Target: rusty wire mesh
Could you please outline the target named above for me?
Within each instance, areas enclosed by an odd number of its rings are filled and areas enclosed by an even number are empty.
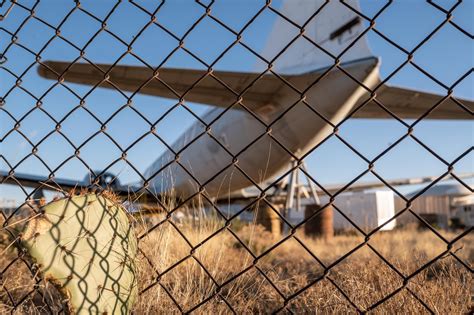
[[[365,23],[365,30],[338,55],[334,55],[305,35],[304,29],[311,19],[317,19],[327,2],[311,15],[305,24],[299,25],[281,12],[269,1],[261,3],[261,7],[238,29],[228,26],[225,19],[212,14],[214,2],[196,1],[202,12],[187,30],[179,35],[161,23],[158,16],[166,1],[147,2],[129,1],[129,10],[139,10],[146,18],[132,39],[123,39],[107,26],[108,19],[125,3],[118,1],[100,15],[76,0],[55,22],[45,20],[34,12],[42,1],[1,1],[2,22],[17,15],[25,15],[15,29],[4,28],[0,20],[0,30],[9,41],[1,53],[1,77],[10,76],[14,81],[1,96],[0,110],[10,117],[2,142],[14,134],[18,135],[31,146],[31,152],[12,164],[1,151],[0,157],[7,169],[8,175],[2,178],[2,183],[15,183],[26,197],[24,203],[7,213],[2,213],[4,219],[2,235],[6,238],[16,238],[12,225],[17,215],[29,209],[32,216],[39,212],[30,202],[41,188],[61,189],[55,182],[55,175],[72,159],[80,161],[97,179],[91,186],[100,186],[100,177],[107,174],[116,163],[125,163],[136,172],[143,184],[137,193],[155,194],[149,187],[149,179],[126,155],[147,136],[152,136],[170,150],[174,150],[158,132],[156,126],[171,111],[179,107],[202,124],[202,132],[177,151],[171,151],[175,158],[167,164],[178,164],[195,181],[199,189],[171,206],[158,197],[147,202],[159,205],[166,213],[162,220],[149,225],[139,236],[140,243],[167,224],[189,247],[188,253],[163,269],[155,266],[147,246],[141,247],[141,253],[154,273],[141,280],[140,295],[146,299],[155,299],[154,295],[145,295],[158,287],[165,294],[160,298],[169,300],[175,307],[174,311],[186,313],[203,310],[207,303],[219,303],[221,312],[243,312],[232,300],[232,291],[227,288],[244,275],[252,272],[271,288],[276,301],[267,312],[299,312],[293,302],[320,283],[329,283],[348,311],[365,312],[376,310],[398,295],[405,294],[417,301],[423,310],[431,313],[438,312],[410,284],[419,275],[446,257],[450,257],[472,276],[471,264],[452,249],[472,232],[471,226],[452,239],[447,238],[411,208],[413,201],[448,175],[472,191],[469,185],[453,173],[454,165],[472,152],[472,147],[450,162],[444,159],[414,135],[413,130],[422,120],[449,99],[465,111],[467,116],[472,115],[472,111],[452,96],[453,89],[472,73],[472,68],[457,79],[453,85],[446,86],[413,60],[413,55],[446,25],[450,25],[463,35],[472,40],[473,36],[451,19],[462,1],[458,1],[447,9],[429,0],[425,4],[440,11],[446,17],[411,50],[407,50],[377,28],[376,20],[393,4],[387,0],[371,18],[353,8],[350,2],[340,1],[341,5],[357,14]],[[307,222],[330,206],[343,215],[344,211],[333,204],[336,197],[368,173],[372,174],[403,200],[405,205],[389,222],[406,213],[410,213],[435,236],[444,243],[445,250],[408,273],[402,271],[369,241],[379,233],[383,225],[366,231],[345,216],[363,237],[362,242],[330,263],[324,262],[298,234]],[[407,197],[386,181],[374,168],[378,161],[406,138],[411,138],[446,166],[445,172],[414,196]],[[446,94],[419,118],[409,123],[398,117],[376,97],[378,89],[406,65],[410,65],[445,89]],[[3,302],[11,312],[28,311],[31,305],[40,305],[42,311],[54,313],[61,309],[61,304],[45,294],[46,283],[37,273],[37,267],[25,258],[26,252],[17,237],[12,245],[17,248],[14,256],[1,267],[0,279]],[[161,79],[157,74],[170,58],[179,52],[185,54],[207,71],[182,93],[170,89],[177,101],[162,117],[150,118],[133,104],[134,98],[147,83]],[[68,60],[71,65],[80,62],[92,65],[103,74],[103,79],[81,96],[63,79],[67,73],[56,73],[57,81],[41,94],[36,94],[24,86],[28,74],[41,67],[49,68],[41,56],[53,41],[60,41],[75,51],[75,57]],[[398,278],[399,284],[369,303],[361,303],[352,298],[333,271],[363,247],[379,258]],[[339,128],[370,102],[375,102],[379,108],[406,128],[402,136],[373,158],[367,158],[338,133]],[[382,82],[373,88],[366,86],[341,65],[341,58],[367,32],[373,32],[406,57]],[[367,168],[336,192],[332,194],[301,166],[301,162],[329,139],[337,138],[350,150],[366,163]],[[267,193],[293,171],[298,168],[329,196],[329,201],[309,217],[297,224],[290,223],[273,204]],[[305,97],[305,93],[332,71],[339,71],[362,86],[367,92],[368,98],[354,109],[341,121],[334,123],[327,119]],[[331,126],[332,132],[304,155],[298,155],[272,134],[272,127],[295,106],[303,106]],[[296,242],[320,267],[320,272],[303,285],[288,292],[282,289],[260,262],[288,241]],[[302,89],[293,85],[272,67],[291,45],[302,37],[335,61],[311,85]],[[257,254],[231,226],[241,213],[254,207],[260,203],[267,204],[288,228],[288,233]],[[239,166],[239,157],[264,137],[268,137],[297,163],[273,182],[264,186]],[[246,44],[244,33],[260,15],[270,13],[284,20],[299,30],[294,38],[270,61]],[[245,93],[260,81],[264,75],[273,75],[298,95],[296,102],[289,104],[275,120],[267,122],[245,105]],[[238,211],[230,215],[206,193],[206,186],[229,168],[233,168],[259,191],[259,196],[251,199]],[[197,180],[178,157],[202,136],[210,136],[231,158],[230,164],[204,181]],[[238,152],[232,152],[212,130],[212,126],[227,112],[238,106],[260,122],[264,131]],[[268,66],[240,91],[235,91],[213,73],[213,67],[237,45]],[[226,278],[217,279],[215,272],[208,267],[196,252],[224,233],[229,234],[245,254],[249,263]],[[185,103],[187,94],[203,80],[211,77],[235,96],[235,101],[212,121],[204,121]],[[181,225],[174,221],[173,216],[197,197],[215,211],[222,224],[196,243],[189,240]],[[218,25],[234,39],[209,62],[186,46],[186,39],[206,19]],[[175,296],[173,287],[178,285],[165,281],[166,276],[174,272],[183,272],[180,268],[191,261],[202,272],[211,284],[205,293],[186,302],[184,296]],[[176,42],[176,46],[156,65],[152,66],[132,48],[148,28],[159,28]],[[125,57],[131,57],[142,66],[148,67],[152,76],[131,94],[123,93],[108,75]],[[107,131],[107,125],[124,110],[132,111],[140,117],[149,130],[125,147]],[[81,149],[99,135],[105,135],[118,149],[118,156],[108,157],[111,162],[97,173],[81,155]],[[87,108],[87,97],[104,84],[112,85],[114,92],[123,96],[123,102],[104,119],[96,113],[96,108]],[[122,47],[109,70],[96,66],[101,62],[88,58],[88,45],[105,33]],[[61,129],[76,111],[86,111],[89,119],[97,122],[100,128],[90,134],[79,144],[69,140],[71,135]],[[15,176],[16,169],[30,157],[39,160],[49,173],[48,179],[37,183],[36,189],[27,189]],[[75,43],[61,32],[62,25],[79,13],[100,27],[81,44]],[[49,165],[38,148],[53,135],[58,135],[68,142],[74,153],[56,165]],[[38,141],[32,142],[22,129],[30,113],[41,111],[55,126]],[[58,88],[66,89],[75,99],[75,105],[59,117],[43,106],[44,99]],[[40,46],[33,49],[18,35],[26,25],[33,22],[50,31],[52,36]],[[9,95],[19,90],[30,97],[34,104],[19,118],[10,114],[8,109]],[[12,277],[11,270],[26,268],[31,272],[27,277],[22,277],[22,290],[11,289],[8,277]],[[15,48],[31,55],[34,60],[20,68],[10,69],[9,64],[15,61]]]

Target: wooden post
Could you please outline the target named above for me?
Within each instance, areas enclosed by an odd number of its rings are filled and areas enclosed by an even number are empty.
[[[317,215],[305,223],[304,228],[305,234],[309,236],[320,237],[326,240],[332,239],[334,235],[333,216],[333,210],[332,206],[328,206]],[[321,208],[320,205],[314,204],[310,204],[305,207],[305,219],[309,218],[312,214],[316,212]]]

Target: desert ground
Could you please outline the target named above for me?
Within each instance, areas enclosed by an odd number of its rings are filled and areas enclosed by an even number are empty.
[[[473,283],[471,267],[474,256],[474,236],[472,231],[456,242],[448,253],[446,244],[430,231],[412,227],[376,233],[366,242],[363,236],[352,233],[337,234],[332,240],[309,238],[299,231],[292,236],[275,239],[260,225],[236,221],[226,228],[221,221],[209,218],[195,222],[167,220],[149,233],[143,232],[153,223],[144,218],[133,218],[140,240],[137,261],[138,283],[140,294],[134,309],[135,314],[165,314],[191,311],[198,314],[221,313],[271,313],[278,310],[284,313],[354,313],[367,310],[377,313],[429,313],[426,307],[439,314],[465,314],[472,310]],[[19,314],[40,314],[61,309],[61,298],[52,285],[44,281],[35,284],[26,258],[17,251],[7,230],[3,228],[2,234],[0,266],[1,270],[0,313],[12,312]],[[452,240],[463,231],[442,232],[445,239]],[[383,304],[376,303],[384,298]],[[404,283],[402,276],[409,280]]]

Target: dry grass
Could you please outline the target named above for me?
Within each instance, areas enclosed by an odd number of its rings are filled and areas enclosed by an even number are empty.
[[[333,267],[326,277],[321,279],[325,269],[304,248],[298,241],[303,242],[327,267],[363,242],[364,238],[353,235],[338,235],[329,243],[319,240],[310,239],[302,235],[289,239],[265,255],[253,266],[254,258],[230,232],[225,230],[215,236],[201,246],[190,256],[190,246],[170,223],[165,223],[142,240],[140,246],[148,256],[140,258],[140,288],[145,288],[160,278],[159,282],[143,294],[136,308],[137,313],[169,313],[187,311],[216,292],[217,286],[225,283],[219,294],[195,310],[199,313],[230,313],[227,303],[238,313],[269,313],[283,307],[284,299],[280,293],[286,297],[291,296],[312,283],[318,281],[288,303],[287,309],[299,313],[317,312],[324,313],[357,312],[347,297],[359,308],[364,310],[402,286],[404,280],[374,253],[366,244]],[[416,296],[437,313],[461,314],[468,312],[471,305],[472,274],[448,254],[423,271],[412,277],[404,289],[373,310],[377,313],[422,313],[426,311]],[[406,277],[446,250],[446,245],[430,232],[411,229],[380,233],[372,237],[368,243],[382,255]],[[236,233],[246,246],[257,256],[263,253],[277,241],[259,226],[249,225],[240,228]],[[221,227],[217,222],[208,221],[203,225],[193,228],[189,225],[177,226],[192,245],[196,246]],[[474,235],[468,235],[454,247],[456,254],[468,263],[474,259]],[[246,272],[237,277],[240,272],[247,268]],[[450,238],[455,234],[444,234]]]
[[[270,313],[284,306],[284,297],[292,296],[283,312],[308,313],[355,313],[357,308],[364,310],[404,285],[402,278],[385,263],[368,245],[364,245],[333,267],[324,278],[324,268],[299,242],[303,242],[326,266],[330,266],[341,257],[365,241],[363,237],[354,235],[339,235],[329,242],[307,238],[301,234],[289,239],[256,261],[246,248],[250,249],[255,256],[259,256],[276,242],[261,226],[249,225],[231,226],[232,231],[241,239],[245,246],[240,243],[231,232],[225,229],[201,245],[190,255],[191,246],[195,246],[207,239],[210,234],[222,227],[222,223],[214,220],[200,220],[201,224],[165,223],[139,241],[143,254],[138,257],[139,290],[154,285],[140,296],[135,308],[137,314],[177,313],[190,310],[204,300],[209,300],[193,311],[200,313],[230,313],[228,304],[238,313]],[[440,314],[467,314],[472,306],[472,273],[450,256],[446,255],[415,276],[395,295],[374,309],[374,313],[427,313],[426,309],[417,299],[421,299],[430,309]],[[429,231],[410,229],[379,233],[373,236],[368,243],[400,271],[406,277],[447,249],[446,245]],[[5,239],[0,247],[1,256],[0,267],[4,271],[0,288],[0,313],[10,312],[12,308],[11,298],[16,302],[33,289],[34,282],[24,262],[17,259],[16,249],[5,249],[9,242]],[[60,304],[53,289],[40,286],[46,297],[35,294],[30,295],[16,312],[36,314],[48,311],[43,302]],[[474,237],[471,233],[455,244],[453,251],[468,264],[474,260]],[[225,284],[216,296],[217,284]],[[444,233],[444,237],[453,238],[455,233]],[[145,224],[139,223],[139,229],[143,229]],[[184,237],[178,233],[177,228],[183,233]]]

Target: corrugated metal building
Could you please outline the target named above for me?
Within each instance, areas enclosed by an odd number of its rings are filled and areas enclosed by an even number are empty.
[[[460,213],[474,205],[474,196],[469,189],[460,184],[439,184],[432,187],[415,199],[412,203],[411,209],[416,213],[432,224],[445,229],[449,228],[454,223],[453,220],[460,217]],[[397,218],[397,225],[403,225],[414,223],[419,223],[416,217],[408,213]],[[406,204],[404,200],[397,196],[395,198],[395,208],[397,212],[404,208]],[[420,190],[418,190],[406,196],[410,198],[418,194]],[[463,222],[463,224],[472,225],[472,222]]]

